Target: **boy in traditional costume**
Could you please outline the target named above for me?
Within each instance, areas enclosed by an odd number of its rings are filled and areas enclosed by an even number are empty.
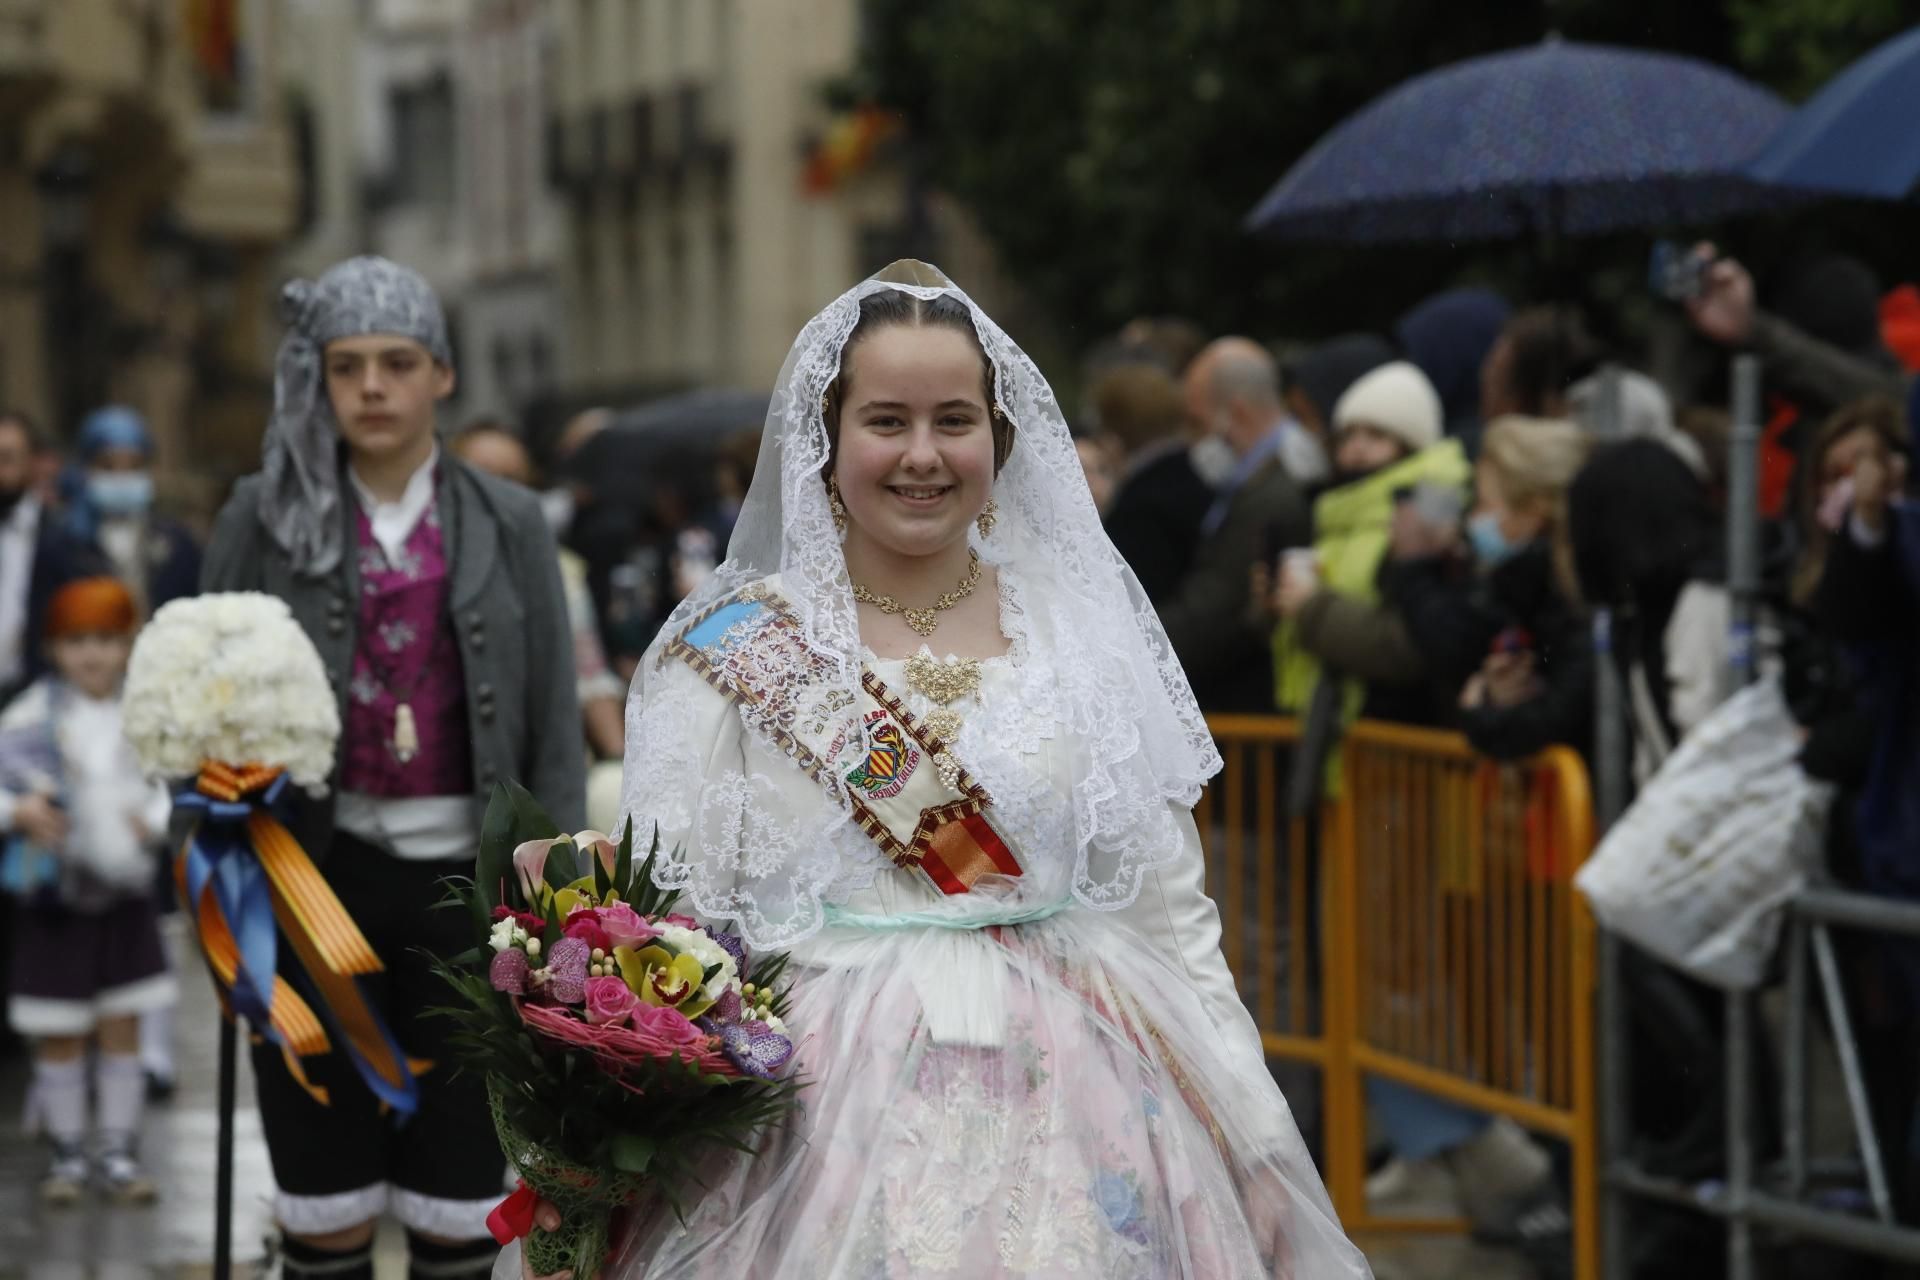
[[[429,956],[450,957],[470,945],[459,914],[435,910],[448,876],[470,874],[486,799],[498,781],[519,780],[570,830],[581,823],[584,783],[566,606],[552,538],[534,494],[481,474],[439,448],[435,407],[454,387],[451,351],[438,298],[417,273],[382,258],[358,257],[286,288],[275,394],[261,475],[243,480],[220,517],[206,553],[205,589],[263,591],[285,599],[321,654],[341,704],[342,735],[332,795],[292,813],[292,829],[384,962],[385,972],[362,983],[406,1057],[429,1064],[402,1098],[382,1097],[339,1050],[311,1062],[307,1081],[327,1093],[325,1104],[291,1075],[277,1046],[257,1047],[254,1063],[289,1277],[370,1280],[373,1223],[385,1211],[407,1226],[414,1278],[485,1276],[492,1251],[484,1219],[499,1197],[504,1169],[479,1078],[453,1075],[440,1021],[425,1014],[445,997]]]

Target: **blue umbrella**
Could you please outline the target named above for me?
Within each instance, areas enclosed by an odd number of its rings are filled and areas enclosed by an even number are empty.
[[[1906,196],[1920,179],[1920,26],[1888,40],[1850,65],[1799,108],[1751,162],[1746,172],[1759,181],[1833,194],[1897,200]]]
[[[1470,59],[1409,79],[1334,128],[1288,171],[1245,221],[1249,230],[1293,238],[1354,242],[1486,240],[1533,235],[1582,235],[1641,226],[1704,221],[1779,201],[1779,196],[1739,176],[1739,168],[1786,118],[1789,109],[1779,97],[1711,64],[1672,54],[1550,39],[1538,45]]]

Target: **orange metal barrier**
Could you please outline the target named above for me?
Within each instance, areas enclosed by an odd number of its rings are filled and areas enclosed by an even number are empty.
[[[1214,717],[1210,722],[1226,765],[1196,811],[1208,856],[1209,886],[1221,908],[1226,954],[1271,1057],[1313,1064],[1323,1072],[1326,1179],[1341,1220],[1356,1234],[1461,1229],[1461,1222],[1376,1219],[1365,1204],[1366,1119],[1361,1078],[1377,1076],[1512,1120],[1538,1134],[1566,1142],[1571,1149],[1575,1276],[1599,1277],[1598,1126],[1594,1055],[1594,931],[1570,878],[1593,846],[1593,820],[1586,771],[1577,754],[1558,747],[1523,765],[1499,766],[1476,755],[1461,736],[1362,721],[1345,738],[1345,789],[1310,821],[1286,818],[1280,803],[1297,724],[1278,717]]]

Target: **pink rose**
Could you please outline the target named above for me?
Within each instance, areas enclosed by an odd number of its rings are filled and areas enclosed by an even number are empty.
[[[627,904],[614,903],[598,909],[596,922],[609,940],[608,950],[621,946],[638,947],[659,937],[659,931]]]
[[[586,986],[585,1005],[586,1020],[592,1024],[619,1024],[646,1007],[619,977],[589,978]]]
[[[675,1009],[639,1002],[636,996],[636,1006],[630,1011],[634,1028],[650,1035],[670,1046],[692,1048],[704,1048],[709,1037]]]
[[[696,919],[680,914],[670,914],[665,917],[665,922],[671,924],[691,930],[701,930],[702,926]]]
[[[587,944],[589,948],[611,953],[615,945],[607,931],[601,926],[596,909],[584,908],[575,911],[568,917],[563,927],[565,937],[577,938]]]

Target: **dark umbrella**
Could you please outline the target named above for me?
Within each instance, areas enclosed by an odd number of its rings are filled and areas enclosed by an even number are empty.
[[[1746,169],[1758,181],[1839,195],[1898,200],[1910,193],[1920,178],[1920,60],[1920,26],[1879,45],[1846,68],[1789,117]]]
[[[601,490],[633,493],[666,478],[704,476],[726,441],[743,432],[761,430],[769,404],[768,394],[728,389],[701,389],[672,396],[617,413],[607,427],[584,443],[567,464],[567,473]]]
[[[1716,66],[1673,54],[1549,39],[1538,45],[1465,60],[1410,79],[1339,124],[1290,169],[1247,218],[1247,229],[1292,238],[1355,242],[1476,240],[1589,234],[1641,226],[1708,220],[1780,201],[1778,195],[1740,176],[1739,169],[1789,114],[1780,98]]]

